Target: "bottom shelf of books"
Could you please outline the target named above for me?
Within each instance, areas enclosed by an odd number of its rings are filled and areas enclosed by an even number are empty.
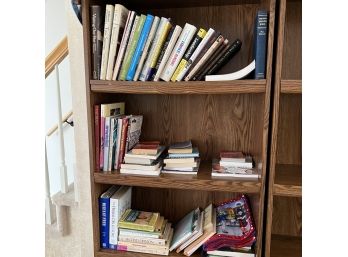
[[[302,237],[298,236],[292,236],[280,235],[272,234],[271,249],[271,257],[301,257],[302,255]]]
[[[99,212],[100,250],[96,252],[96,256],[102,257],[113,256],[156,256],[160,255],[175,256],[204,256],[208,257],[223,256],[232,256],[236,254],[241,257],[255,257],[256,240],[257,236],[254,216],[252,211],[254,196],[249,197],[243,194],[239,194],[232,198],[226,199],[216,204],[211,202],[201,208],[199,201],[193,209],[189,209],[183,206],[184,210],[173,208],[169,211],[159,206],[164,204],[160,196],[157,203],[149,203],[149,208],[142,208],[144,206],[133,200],[140,194],[130,186],[121,186],[113,185],[99,196]],[[158,205],[158,211],[154,211],[154,204]]]

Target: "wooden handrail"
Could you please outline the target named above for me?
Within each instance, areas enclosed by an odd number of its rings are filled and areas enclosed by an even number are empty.
[[[54,66],[57,64],[58,64],[67,56],[69,52],[68,47],[68,41],[67,36],[65,36],[45,59],[45,78],[54,70]]]
[[[58,126],[58,124],[55,124],[54,126],[50,128],[46,134],[47,137],[51,136],[56,130],[57,132]],[[61,122],[63,123],[69,119],[73,114],[73,112],[71,111],[69,112],[62,117],[62,121]]]

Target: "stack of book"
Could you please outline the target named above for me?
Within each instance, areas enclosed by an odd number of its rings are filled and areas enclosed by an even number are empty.
[[[124,251],[147,253],[152,254],[165,255],[169,255],[169,249],[173,236],[173,230],[170,223],[159,213],[142,211],[127,209],[122,216],[118,223],[119,229],[119,234],[117,250]]]
[[[253,161],[251,156],[247,155],[240,151],[222,151],[220,154],[220,159],[213,159],[212,168],[212,177],[217,177],[245,179],[258,179],[259,175],[257,169],[253,169]]]
[[[119,169],[124,157],[125,153],[134,147],[138,142],[140,137],[143,118],[143,115],[124,115],[125,111],[125,105],[122,101],[121,103],[116,103],[96,105],[94,106],[95,114],[95,156],[96,170],[109,171]]]
[[[118,221],[121,217],[125,210],[131,208],[132,188],[128,186],[118,186],[114,185],[102,194],[99,198],[99,206],[100,228],[100,241],[101,248],[108,249],[117,249],[118,239]]]
[[[209,238],[205,243],[203,249],[209,256],[228,256],[251,257],[255,257],[254,248],[256,241],[256,234],[255,225],[249,205],[248,199],[244,194],[242,196],[224,203],[216,207],[216,215],[217,219],[216,224],[216,234]]]
[[[137,144],[127,153],[125,154],[124,161],[121,165],[120,174],[146,175],[155,176],[159,176],[161,171],[163,162],[162,161],[162,154],[165,150],[165,146],[161,146],[159,141],[145,141]]]
[[[93,79],[107,80],[150,81],[176,81],[203,80],[206,75],[214,74],[240,50],[242,43],[239,39],[232,41],[213,28],[206,29],[197,27],[187,22],[183,27],[173,24],[171,18],[154,16],[150,14],[145,15],[129,10],[121,4],[111,5],[107,4],[105,9],[99,5],[92,5],[91,8],[92,70]]]
[[[192,141],[185,141],[183,142],[174,143],[170,146],[168,150],[168,154],[164,160],[165,165],[162,171],[162,173],[176,174],[197,175],[199,167],[200,161],[199,156],[199,152],[197,147],[192,147]]]

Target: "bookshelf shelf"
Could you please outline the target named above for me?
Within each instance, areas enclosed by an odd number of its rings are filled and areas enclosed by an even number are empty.
[[[157,257],[162,255],[160,255],[148,254],[132,252],[119,251],[113,250],[107,250],[101,249],[96,253],[96,257],[119,257],[117,256],[124,257]],[[174,251],[172,252],[170,252],[168,256],[171,257],[179,257],[185,256],[181,253],[177,253]],[[201,255],[197,253],[195,253],[190,256],[194,257],[200,257]]]
[[[302,92],[302,80],[281,80],[281,93],[290,94],[301,94]]]
[[[276,166],[276,170],[274,186],[274,195],[282,196],[301,197],[302,195],[302,166],[300,165],[286,164],[277,164]]]
[[[301,256],[302,248],[302,238],[299,236],[289,236],[272,234],[272,242],[271,253],[271,257],[299,257]]]
[[[161,188],[186,189],[187,190],[197,190],[216,191],[231,192],[260,193],[261,181],[236,180],[220,179],[211,178],[211,164],[207,162],[203,162],[197,175],[198,176],[170,174],[162,174],[159,176],[141,176],[120,174],[119,172],[104,174],[106,173],[94,172],[94,179],[96,183],[109,184],[114,184],[134,186],[139,186]]]
[[[183,95],[192,94],[227,94],[250,93],[265,93],[266,89],[266,80],[241,80],[231,81],[209,82],[201,81],[179,82],[172,83],[170,82],[141,82],[119,81],[109,81],[91,80],[91,89],[93,92],[106,93],[116,93],[139,94],[185,94]]]

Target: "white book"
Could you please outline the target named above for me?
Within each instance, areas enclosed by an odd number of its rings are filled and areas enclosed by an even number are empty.
[[[249,169],[253,168],[253,164],[251,160],[249,159],[245,162],[238,162],[224,161],[220,161],[220,166],[227,167],[225,168],[230,167],[235,167]]]
[[[104,137],[104,154],[103,167],[103,171],[108,171],[109,152],[110,136],[110,116],[109,116],[105,118],[105,122]]]
[[[106,78],[106,73],[108,57],[109,53],[110,41],[112,25],[114,13],[114,6],[112,5],[106,5],[105,18],[104,28],[103,45],[102,52],[101,67],[100,80],[105,80]]]
[[[117,130],[117,118],[115,117],[110,117],[110,124],[109,141],[109,145],[108,162],[108,169],[106,170],[111,171],[113,169],[112,164],[112,156],[114,141],[113,139],[114,131]]]
[[[146,165],[134,164],[122,163],[121,165],[121,169],[140,169],[149,171],[153,171],[158,169],[160,167],[161,163],[162,162],[157,162],[156,164],[152,165]]]
[[[205,36],[195,50],[187,63],[184,68],[178,75],[176,81],[181,81],[184,77],[191,66],[191,65],[196,59],[202,50],[210,40],[213,35],[214,35],[215,31],[214,29],[210,28]]]
[[[120,34],[120,30],[122,32],[125,27],[125,23],[126,24],[129,11],[123,5],[117,4],[116,3],[114,10],[114,14],[112,28],[110,43],[108,60],[107,65],[106,80],[111,80],[117,51],[119,43]]]
[[[209,75],[205,76],[205,81],[224,81],[237,80],[243,78],[252,72],[255,68],[255,60],[253,60],[249,65],[238,71],[232,73],[219,75]]]
[[[162,173],[165,174],[172,174],[187,175],[197,175],[197,171],[187,171],[171,170],[164,170],[163,168]]]
[[[123,186],[120,188],[111,196],[110,201],[110,213],[109,234],[109,240],[110,248],[115,249],[117,244],[118,238],[118,222],[121,216],[124,212],[127,209],[131,208],[132,187],[127,186]]]
[[[222,35],[220,35],[209,48],[207,51],[196,64],[193,68],[185,78],[185,81],[189,81],[195,74],[208,60],[212,55],[224,41],[224,39]]]
[[[117,132],[118,130],[116,144],[115,157],[115,161],[114,168],[118,167],[119,155],[120,147],[122,127],[123,125],[122,118],[119,118],[117,121]]]
[[[163,80],[168,82],[171,78],[174,72],[180,61],[191,41],[197,30],[198,29],[194,26],[188,23],[186,23],[178,40],[173,50],[163,71],[160,77]]]
[[[159,24],[152,43],[148,54],[147,56],[141,72],[139,78],[140,81],[144,81],[148,80],[148,72],[150,68],[151,62],[153,58],[154,53],[157,47],[157,44],[164,29],[165,29],[165,25],[167,24],[168,20],[167,18],[163,17],[162,17]]]
[[[154,81],[158,81],[162,72],[164,69],[165,65],[166,65],[172,51],[182,31],[182,29],[180,26],[176,25],[169,42],[167,47],[165,51],[160,64],[154,78]]]
[[[134,36],[137,25],[140,19],[140,15],[136,15],[134,19],[133,26],[132,24],[132,29],[130,34],[129,39],[127,43],[127,45],[124,55],[124,57],[121,64],[120,65],[120,70],[122,70],[122,66],[124,66],[124,62],[122,62],[126,59],[125,58],[130,50],[132,41]]]
[[[119,230],[119,236],[128,237],[138,237],[151,238],[160,239],[161,237],[162,236],[158,233],[142,231],[138,230],[134,230],[121,228]]]
[[[126,23],[122,38],[116,60],[113,72],[112,79],[112,80],[116,80],[117,77],[120,69],[121,64],[123,60],[127,45],[131,31],[133,23],[135,17],[135,13],[136,12],[132,11],[128,13],[127,23],[126,21]]]
[[[246,169],[234,168],[239,170],[236,172],[230,171],[232,172],[223,172],[223,173],[213,170],[211,174],[212,177],[221,178],[241,179],[244,179],[257,180],[259,177],[258,171],[256,169],[250,170],[251,169]]]
[[[160,19],[158,16],[155,16],[147,39],[138,64],[133,81],[137,81],[139,77],[143,67],[145,60],[148,55],[150,47],[153,41]]]
[[[160,174],[161,170],[161,168],[157,168],[159,169],[153,171],[143,170],[127,169],[122,169],[121,167],[120,172],[122,174],[140,175],[153,176],[158,176]]]
[[[227,251],[223,251],[215,250],[213,251],[208,251],[207,254],[217,256],[235,257],[255,257],[255,254],[251,252],[245,252]]]

